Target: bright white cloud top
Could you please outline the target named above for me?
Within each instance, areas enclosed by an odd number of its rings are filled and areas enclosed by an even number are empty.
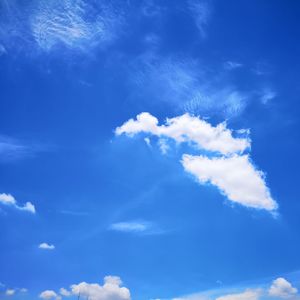
[[[293,297],[297,294],[298,290],[292,286],[292,284],[285,279],[281,277],[274,280],[269,290],[269,295],[273,297],[285,298],[286,299]]]
[[[47,290],[43,291],[39,296],[41,299],[49,300],[50,299],[58,299],[56,300],[60,299],[60,296],[58,295],[57,294],[55,291],[51,290]]]
[[[172,139],[179,143],[187,142],[192,145],[196,145],[198,149],[207,151],[216,157],[198,156],[183,154],[181,162],[185,170],[195,176],[200,184],[204,184],[209,183],[215,186],[231,201],[247,207],[258,209],[264,209],[268,211],[274,211],[279,207],[273,199],[265,181],[265,175],[252,164],[248,155],[243,153],[251,147],[251,140],[247,137],[233,137],[233,131],[227,128],[225,123],[213,126],[208,122],[197,117],[186,114],[173,118],[167,119],[165,125],[158,125],[158,119],[147,112],[137,115],[136,120],[131,119],[116,129],[116,135],[125,134],[130,137],[140,133],[147,133],[155,136]],[[248,132],[244,130],[238,130],[239,135]]]
[[[41,243],[38,247],[39,249],[50,250],[54,250],[55,248],[56,247],[52,244],[45,243]]]
[[[241,156],[235,155],[231,157],[211,158],[203,156],[195,156],[185,154],[182,159],[182,163],[186,171],[194,175],[198,179],[201,184],[210,183],[219,188],[222,193],[227,196],[229,200],[236,202],[245,206],[260,209],[273,210],[277,208],[277,204],[271,197],[270,192],[265,182],[263,172],[256,169],[251,163],[248,155],[243,155]]]
[[[209,123],[197,117],[194,117],[188,114],[172,118],[166,120],[166,125],[158,125],[158,119],[147,112],[144,112],[136,116],[136,120],[131,119],[116,129],[116,134],[120,135],[124,133],[130,136],[143,132],[162,137],[167,137],[173,139],[178,143],[187,142],[195,144],[199,149],[203,149],[209,151],[218,152],[225,155],[236,153],[240,153],[250,148],[250,140],[247,138],[236,138],[232,136],[232,131],[226,128],[226,124],[222,123],[214,127]]]
[[[0,196],[0,203],[5,205],[10,206],[22,211],[26,211],[35,214],[36,210],[35,211],[35,206],[30,202],[26,202],[25,205],[21,206],[18,204],[16,200],[11,194],[1,193]]]

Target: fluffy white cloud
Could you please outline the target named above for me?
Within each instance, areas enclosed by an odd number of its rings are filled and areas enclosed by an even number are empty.
[[[54,250],[55,248],[56,247],[52,244],[45,243],[41,243],[38,247],[38,248],[48,250]]]
[[[258,289],[247,289],[244,293],[230,294],[226,295],[216,298],[216,300],[258,300],[260,297],[262,293],[262,290]]]
[[[71,290],[72,294],[76,295],[80,295],[84,297],[88,297],[91,300],[129,300],[131,299],[130,295],[130,291],[125,287],[121,287],[122,283],[121,278],[114,276],[106,276],[104,279],[104,283],[102,286],[96,283],[92,283],[92,284],[84,282],[78,283],[80,284],[75,284],[71,286]]]
[[[39,296],[41,298],[46,300],[53,299],[60,300],[61,298],[55,291],[51,290],[46,290],[42,292]]]
[[[183,155],[182,162],[185,170],[195,176],[201,184],[210,183],[218,187],[222,193],[226,195],[230,201],[236,202],[245,206],[260,209],[265,209],[271,211],[277,209],[277,204],[272,198],[264,179],[264,174],[253,166],[249,160],[249,156],[247,155],[240,156],[234,155],[230,157],[210,158],[203,156]]]
[[[36,212],[35,207],[31,202],[26,202],[25,205],[21,206],[20,207],[14,197],[10,194],[3,193],[1,194],[0,195],[0,203],[14,207],[19,210],[26,211],[34,214]]]
[[[232,131],[226,128],[226,124],[222,123],[215,127],[200,118],[191,116],[188,114],[168,119],[167,118],[166,125],[158,125],[158,119],[145,111],[137,116],[136,120],[131,119],[116,129],[116,134],[119,135],[124,133],[130,136],[143,132],[152,134],[160,137],[162,136],[174,139],[177,143],[188,142],[195,144],[200,149],[216,152],[226,155],[234,153],[240,153],[250,148],[250,140],[247,138],[236,138],[232,136]]]
[[[292,286],[290,282],[283,278],[276,278],[278,279],[274,280],[268,292],[269,292],[269,295],[273,297],[286,298],[290,298],[296,295],[298,291],[297,289]]]

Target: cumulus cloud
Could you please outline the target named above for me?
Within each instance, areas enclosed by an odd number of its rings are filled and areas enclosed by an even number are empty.
[[[298,291],[296,287],[295,289],[290,282],[289,282],[285,279],[281,277],[273,281],[273,282],[268,292],[270,296],[274,297],[285,298],[287,299],[292,297],[296,295]]]
[[[122,282],[120,278],[116,276],[106,276],[104,279],[104,283],[102,286],[96,283],[90,283],[82,282],[78,284],[71,285],[71,291],[73,295],[80,295],[84,297],[88,297],[91,300],[131,300],[130,291],[126,287],[122,287]]]
[[[231,201],[251,208],[262,209],[273,212],[277,209],[277,204],[272,198],[266,183],[264,173],[256,168],[252,163],[248,154],[243,154],[246,150],[250,150],[251,143],[248,136],[249,130],[242,129],[235,132],[227,128],[225,123],[214,126],[202,119],[186,114],[176,117],[167,120],[165,125],[159,125],[157,118],[148,113],[141,113],[135,119],[131,119],[115,129],[116,135],[126,134],[131,137],[139,133],[144,133],[154,135],[159,137],[159,142],[162,153],[166,153],[169,146],[165,140],[166,138],[175,140],[178,143],[188,142],[199,150],[204,150],[209,152],[210,157],[202,155],[199,156],[183,154],[181,162],[185,170],[195,176],[200,184],[204,184],[209,183],[215,186]]]
[[[55,291],[51,290],[46,290],[44,291],[38,296],[42,299],[49,300],[51,299],[60,300],[61,298]]]
[[[36,210],[35,211],[35,206],[30,202],[26,202],[25,205],[22,206],[18,205],[18,204],[14,197],[10,194],[3,193],[1,194],[0,195],[0,203],[5,205],[10,206],[22,211],[26,211],[35,214]]]
[[[45,243],[41,243],[38,247],[38,248],[46,250],[54,250],[55,248],[56,247],[52,244]]]
[[[244,151],[250,147],[250,140],[247,138],[236,138],[232,136],[232,131],[226,128],[226,124],[222,123],[214,127],[206,121],[188,114],[185,114],[181,116],[168,119],[167,118],[166,125],[158,125],[158,119],[145,111],[144,113],[137,115],[136,120],[131,119],[116,129],[116,134],[119,135],[124,133],[130,136],[143,132],[162,137],[167,137],[175,140],[177,143],[188,142],[195,144],[198,148],[210,151],[218,152],[222,154],[230,154]]]
[[[223,194],[227,196],[229,200],[245,206],[260,209],[265,209],[271,211],[277,209],[277,204],[272,198],[269,190],[264,179],[264,175],[262,171],[257,170],[250,161],[248,155],[244,155],[240,156],[236,155],[230,157],[210,158],[203,156],[183,155],[182,162],[185,170],[195,176],[201,184],[210,183],[218,187]]]
[[[63,296],[68,297],[72,295],[71,292],[64,288],[60,288],[59,293]]]
[[[258,289],[247,289],[244,293],[230,294],[226,295],[216,298],[216,300],[258,300],[260,297],[262,293],[262,290]]]

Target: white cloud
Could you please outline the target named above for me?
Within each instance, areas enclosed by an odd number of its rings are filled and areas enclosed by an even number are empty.
[[[182,163],[186,171],[194,175],[198,179],[201,184],[210,183],[218,187],[223,194],[227,196],[229,200],[248,207],[259,209],[265,209],[269,211],[274,211],[277,207],[277,203],[272,198],[269,190],[264,179],[264,174],[253,166],[249,159],[249,155],[238,156],[237,154],[230,157],[210,158],[203,156],[195,156],[185,154],[182,159]]]
[[[174,139],[177,143],[188,142],[192,145],[196,145],[199,150],[203,149],[209,152],[216,157],[198,156],[184,154],[181,162],[185,170],[195,176],[201,184],[210,183],[218,187],[221,192],[226,195],[229,200],[240,204],[249,207],[268,210],[275,214],[278,205],[272,198],[268,187],[265,181],[265,175],[252,164],[248,155],[243,154],[246,150],[250,149],[249,129],[236,130],[236,134],[240,137],[235,137],[232,130],[228,129],[224,123],[214,126],[202,119],[187,114],[173,118],[167,120],[165,125],[158,125],[158,119],[148,113],[142,113],[137,116],[136,120],[131,119],[115,130],[117,135],[124,134],[131,136],[142,132],[158,136],[162,152],[165,153],[169,146],[166,142],[162,143],[162,138],[167,138]]]
[[[265,88],[266,89],[263,89],[262,93],[261,98],[260,98],[262,103],[264,104],[268,104],[270,101],[270,100],[274,99],[277,95],[277,94],[274,90],[269,88]]]
[[[13,289],[7,289],[5,293],[7,296],[13,296],[14,295],[16,291]]]
[[[45,243],[41,243],[38,247],[38,248],[48,250],[54,250],[55,248],[56,247],[52,244]]]
[[[222,154],[229,154],[242,152],[246,150],[250,147],[250,140],[247,138],[236,138],[232,136],[232,131],[226,128],[226,124],[224,123],[219,124],[215,127],[200,118],[191,116],[188,114],[168,119],[167,118],[166,125],[158,126],[158,119],[146,112],[137,115],[136,120],[131,119],[116,129],[116,134],[119,135],[124,133],[130,136],[143,132],[152,134],[161,137],[166,137],[174,139],[177,143],[190,142],[198,146],[198,148],[210,151],[218,152]]]
[[[62,45],[70,49],[74,49],[82,51],[86,51],[94,46],[106,44],[114,39],[116,34],[116,28],[121,21],[121,14],[116,14],[112,8],[99,3],[97,11],[92,5],[89,5],[87,1],[81,0],[69,1],[71,0],[63,0],[61,1],[41,1],[35,12],[31,17],[32,34],[36,42],[41,49],[48,51],[59,45]]]
[[[281,277],[274,280],[268,292],[270,296],[274,297],[285,298],[290,298],[296,295],[298,291],[297,289],[292,286],[290,282],[289,282],[285,279]]]
[[[152,224],[148,222],[117,222],[119,223],[114,223],[109,227],[111,230],[125,232],[141,233],[146,231],[150,229],[152,226]]]
[[[232,70],[243,67],[243,65],[244,64],[233,61],[226,61],[224,64],[224,68],[227,70]]]
[[[39,296],[41,298],[46,300],[53,299],[60,300],[61,298],[55,291],[51,290],[46,290],[42,292]]]
[[[232,294],[230,294],[216,298],[216,300],[258,300],[260,297],[262,293],[262,290],[258,289],[248,289],[242,293]]]
[[[90,300],[131,300],[130,291],[126,287],[122,287],[122,282],[120,278],[115,276],[106,276],[104,279],[104,283],[102,286],[96,283],[90,283],[82,282],[78,284],[71,285],[71,291],[73,295],[80,295],[84,297],[89,297]]]
[[[71,296],[71,292],[67,290],[64,288],[60,288],[60,289],[59,293],[63,296],[67,297]]]
[[[19,210],[26,211],[35,214],[36,210],[35,211],[35,206],[30,202],[26,202],[25,205],[22,206],[18,205],[18,204],[14,197],[10,194],[9,194],[4,193],[0,194],[0,203],[4,204],[5,205],[11,206]]]
[[[162,154],[166,154],[170,148],[166,139],[160,138],[158,142],[158,144]]]

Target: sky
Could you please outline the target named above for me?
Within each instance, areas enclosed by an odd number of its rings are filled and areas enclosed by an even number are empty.
[[[266,0],[241,1],[201,0],[27,0],[0,0],[0,299],[31,300],[37,299],[142,300],[300,300],[300,264],[299,140],[300,1]]]

